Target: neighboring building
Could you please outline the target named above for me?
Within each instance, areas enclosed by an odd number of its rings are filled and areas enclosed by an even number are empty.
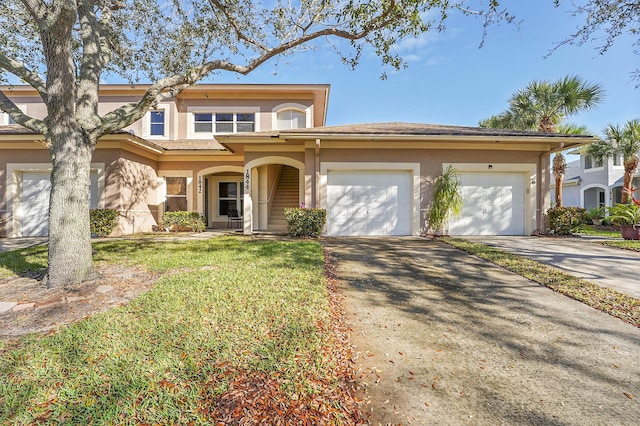
[[[462,173],[464,204],[462,215],[450,224],[451,234],[526,235],[544,226],[544,212],[550,206],[549,181],[550,153],[562,147],[576,147],[594,140],[590,137],[468,127],[397,123],[384,123],[325,127],[329,85],[195,85],[149,112],[146,117],[123,131],[100,138],[92,161],[91,206],[118,209],[122,217],[114,235],[148,231],[160,221],[165,211],[186,210],[202,213],[210,228],[228,228],[228,214],[235,209],[242,213],[244,233],[285,230],[283,210],[286,206],[322,207],[328,211],[326,235],[419,235],[425,231],[424,212],[430,203],[433,179],[450,164]],[[5,114],[0,114],[0,236],[11,237],[47,235],[50,160],[40,136],[12,123]],[[101,87],[100,114],[137,100],[149,86],[106,85]],[[42,119],[47,111],[34,90],[25,86],[0,88],[26,113]]]
[[[587,154],[581,153],[579,160],[568,162],[563,183],[563,206],[569,206],[582,207],[587,209],[604,206],[608,207],[621,202],[624,172],[622,154],[599,161]],[[552,178],[551,189],[552,205],[555,201],[555,183]],[[637,177],[635,177],[633,186],[637,188]]]

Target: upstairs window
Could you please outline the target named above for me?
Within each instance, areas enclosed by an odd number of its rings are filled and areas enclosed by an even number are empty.
[[[156,110],[154,111],[150,111],[150,133],[149,131],[150,136],[165,136],[165,110]]]
[[[620,153],[615,153],[613,157],[613,166],[623,166],[623,161],[622,154]]]
[[[589,155],[586,155],[584,161],[584,166],[585,170],[588,169],[602,168],[603,166],[603,160],[601,159],[596,159]]]
[[[255,113],[194,113],[194,133],[232,133],[251,132],[255,131]]]
[[[293,129],[306,128],[306,113],[302,111],[295,109],[285,109],[277,113],[277,130],[289,130]]]

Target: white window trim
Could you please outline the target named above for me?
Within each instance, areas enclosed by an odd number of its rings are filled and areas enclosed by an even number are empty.
[[[221,107],[199,106],[189,106],[187,109],[187,139],[203,139],[214,138],[215,132],[215,120],[214,123],[214,128],[211,133],[205,132],[194,132],[194,126],[195,122],[194,117],[195,113],[209,113],[213,114],[218,113],[254,113],[254,131],[260,131],[260,107]]]
[[[159,104],[155,111],[160,110],[164,111],[164,135],[161,136],[157,135],[151,135],[151,111],[147,112],[142,123],[142,129],[143,137],[148,139],[165,140],[169,139],[170,129],[171,116],[171,112],[170,104]]]
[[[620,161],[620,164],[618,165],[614,164],[614,159],[612,158],[611,160],[613,169],[624,169],[624,159],[622,154],[620,153],[619,153],[616,155]]]
[[[602,166],[598,167],[594,167],[588,168],[586,166],[586,160],[588,155],[586,155],[583,160],[582,165],[582,167],[585,173],[589,173],[593,172],[604,171],[605,167],[605,163],[603,158],[602,162]],[[592,163],[592,165],[595,161],[595,159],[591,156],[590,156]]]
[[[224,182],[236,182],[238,185],[238,190],[244,190],[244,178],[242,175],[234,176],[217,176],[215,175],[210,178],[210,181],[215,188],[213,191],[213,212],[210,212],[210,221],[218,222],[223,221],[227,219],[227,215],[219,216],[219,203],[220,199],[219,188],[219,183]],[[240,196],[239,193],[236,199],[240,205],[240,201],[244,202],[244,195]],[[241,216],[243,216],[243,211],[240,209],[238,209]]]
[[[20,180],[22,173],[26,172],[43,173],[51,172],[51,163],[7,163],[6,188],[6,212],[11,215],[8,221],[7,219],[6,230],[7,237],[12,238],[16,238],[20,237],[20,225],[21,216],[15,213],[19,211],[19,192]],[[98,177],[98,208],[105,208],[105,163],[91,163],[90,169],[92,173],[97,173]]]
[[[306,128],[314,127],[313,122],[313,105],[308,106],[297,103],[284,103],[276,106],[272,109],[272,130],[277,130],[277,116],[278,112],[285,110],[290,109],[298,110],[305,113],[306,119]]]
[[[9,122],[9,116],[7,113],[0,111],[0,126],[5,126],[10,125]],[[27,106],[26,104],[16,104],[16,105],[22,112],[26,114]]]

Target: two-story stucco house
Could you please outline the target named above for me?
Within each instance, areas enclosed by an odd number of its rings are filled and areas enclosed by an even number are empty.
[[[451,164],[461,173],[464,202],[463,215],[450,223],[451,234],[501,234],[524,235],[544,226],[544,212],[550,204],[549,185],[550,152],[591,142],[591,137],[438,125],[397,123],[362,124],[325,127],[330,89],[328,85],[257,85],[226,84],[193,86],[167,101],[131,127],[100,139],[93,157],[91,181],[91,206],[118,209],[122,217],[114,235],[152,230],[166,211],[182,210],[197,211],[206,218],[208,228],[228,228],[228,215],[233,209],[241,212],[243,232],[269,231],[278,232],[285,230],[283,207],[302,205],[328,209],[326,235],[419,235],[425,231],[424,211],[430,203],[433,179]],[[50,161],[41,136],[14,124],[6,115],[0,115],[0,237],[46,235]],[[101,87],[100,114],[124,104],[138,100],[148,86],[105,85]],[[27,114],[43,119],[46,112],[35,91],[26,86],[1,87]]]
[[[600,161],[585,153],[581,153],[579,159],[568,163],[563,182],[563,205],[568,206],[582,207],[588,209],[596,207],[611,206],[621,202],[624,172],[623,160],[621,154]],[[638,179],[637,174],[633,182],[633,187],[638,187]],[[551,188],[555,188],[555,182],[551,182]],[[552,203],[555,201],[552,196]],[[550,191],[554,195],[555,191]]]

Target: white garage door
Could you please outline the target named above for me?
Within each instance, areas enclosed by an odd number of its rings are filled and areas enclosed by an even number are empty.
[[[50,190],[51,186],[50,181],[50,172],[22,172],[20,188],[20,204],[18,216],[20,227],[21,236],[48,236],[48,214]],[[90,199],[90,208],[97,208],[99,203],[98,180],[98,173],[91,171]]]
[[[50,176],[50,172],[24,172],[21,179],[20,214],[20,228],[22,236],[48,236],[48,214],[49,196],[51,185],[49,181]]]
[[[329,171],[327,178],[327,235],[336,236],[411,235],[411,172],[385,171]]]
[[[460,217],[450,222],[449,231],[450,235],[523,235],[525,231],[525,181],[523,173],[462,173],[461,178],[462,184],[463,206]]]

